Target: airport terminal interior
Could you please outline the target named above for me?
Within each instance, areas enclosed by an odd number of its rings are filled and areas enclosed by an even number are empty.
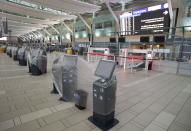
[[[191,0],[0,0],[0,131],[191,131]]]

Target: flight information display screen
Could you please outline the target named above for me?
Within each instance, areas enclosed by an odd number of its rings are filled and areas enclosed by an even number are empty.
[[[167,32],[168,30],[163,28],[168,28],[170,24],[170,18],[168,8],[169,7],[165,4],[161,4],[163,5],[159,5],[142,9],[131,11],[133,12],[127,12],[123,13],[120,17],[121,33],[121,35],[135,35],[152,34],[160,34],[164,32]]]

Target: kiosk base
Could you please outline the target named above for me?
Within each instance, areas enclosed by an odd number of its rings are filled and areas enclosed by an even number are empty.
[[[54,94],[59,94],[59,93],[56,88],[53,82],[53,88],[51,92],[49,93]]]
[[[60,96],[59,101],[70,102],[64,98],[65,97],[61,97]]]
[[[75,104],[75,105],[79,110],[83,110],[87,108],[85,107],[80,106],[76,104]]]
[[[27,62],[24,60],[19,60],[19,65],[23,66],[27,66]]]
[[[110,129],[119,123],[119,121],[112,116],[114,116],[114,112],[110,113],[110,114],[105,116],[94,113],[93,116],[91,116],[87,119],[99,128],[104,131],[106,131]]]
[[[33,72],[30,70],[32,70],[30,65],[29,68],[29,73]]]
[[[13,57],[14,61],[17,61],[17,59],[18,61],[17,56],[15,56]]]
[[[39,67],[37,67],[33,65],[32,64],[31,71],[32,75],[41,75],[42,74],[40,70],[37,68]]]

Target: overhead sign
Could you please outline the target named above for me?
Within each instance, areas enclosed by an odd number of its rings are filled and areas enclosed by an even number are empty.
[[[163,29],[169,27],[170,22],[170,18],[168,8],[168,4],[166,3],[167,4],[163,4],[146,8],[141,9],[132,11],[131,13],[126,13],[126,12],[121,15],[120,18],[121,35],[128,35],[152,34],[159,34],[168,31]],[[132,14],[132,16],[129,15]],[[127,16],[129,17],[126,17]]]
[[[148,8],[144,8],[142,9],[134,10],[132,11],[132,15],[139,15],[143,13],[147,13],[148,12]]]
[[[145,8],[134,10],[130,12],[126,13],[128,12],[122,13],[124,14],[120,15],[120,19],[122,17],[131,17],[141,15],[142,13],[146,13],[159,10],[168,9],[169,5],[168,7],[168,3],[166,3],[158,5]]]

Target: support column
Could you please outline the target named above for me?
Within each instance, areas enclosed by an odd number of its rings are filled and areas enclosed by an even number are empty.
[[[175,20],[173,12],[172,3],[172,1],[171,0],[167,0],[169,8],[170,22],[170,26],[168,38],[171,39],[174,34],[171,33],[173,33],[173,29],[172,29],[175,25]]]

